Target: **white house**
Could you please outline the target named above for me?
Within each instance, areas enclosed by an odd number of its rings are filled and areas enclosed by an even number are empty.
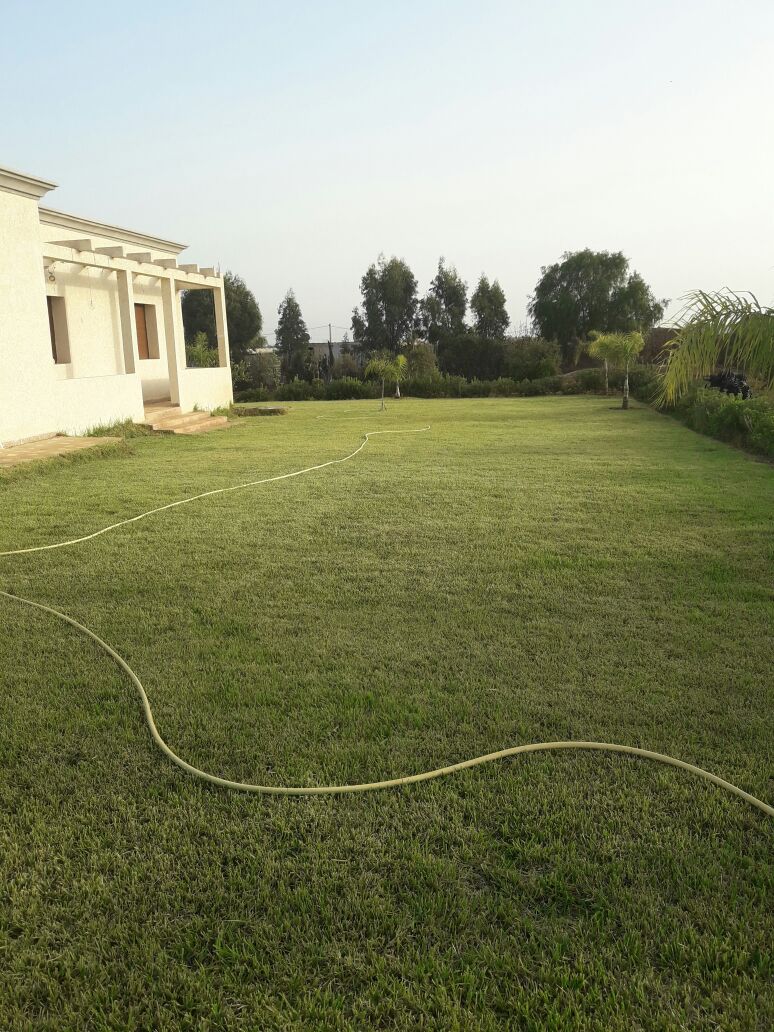
[[[60,432],[75,434],[94,426],[126,419],[142,422],[149,403],[157,411],[178,406],[181,414],[197,409],[209,410],[232,402],[223,279],[212,269],[177,262],[184,245],[42,207],[39,200],[56,187],[53,183],[0,167],[0,445],[6,446]],[[219,367],[186,369],[180,291],[205,288],[213,293],[218,341]]]

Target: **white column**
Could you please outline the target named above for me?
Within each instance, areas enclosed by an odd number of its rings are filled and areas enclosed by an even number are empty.
[[[165,342],[169,375],[170,397],[172,402],[183,406],[181,399],[181,384],[186,366],[185,349],[182,326],[182,315],[177,311],[180,307],[176,283],[170,277],[161,277],[161,288]]]
[[[225,295],[224,286],[212,288],[219,359],[219,366],[226,368],[230,365],[229,347],[226,312]]]
[[[120,324],[123,352],[124,373],[134,373],[138,371],[139,357],[134,304],[133,275],[131,271],[120,269],[116,270],[118,293]]]

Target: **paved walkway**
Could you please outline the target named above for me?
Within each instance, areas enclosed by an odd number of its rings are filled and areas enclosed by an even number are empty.
[[[0,448],[0,468],[16,465],[30,461],[50,458],[108,443],[117,442],[121,438],[111,437],[66,437],[62,436],[37,441],[6,448]]]

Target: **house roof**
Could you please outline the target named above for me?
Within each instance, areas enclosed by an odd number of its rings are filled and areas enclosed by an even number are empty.
[[[0,166],[0,188],[28,197],[39,198],[51,190],[56,188],[57,184],[16,170]]]
[[[185,249],[187,245],[116,225],[66,213],[51,208],[39,207],[41,225],[49,225],[86,238],[93,236],[102,237],[176,255]],[[0,189],[38,200],[44,195],[57,187],[56,183],[9,168],[0,166]]]
[[[84,236],[97,236],[110,238],[157,250],[178,254],[188,245],[152,236],[144,233],[47,208],[39,207],[41,224],[49,225]]]

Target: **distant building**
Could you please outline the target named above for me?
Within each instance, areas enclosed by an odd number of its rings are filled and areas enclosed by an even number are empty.
[[[314,351],[315,357],[319,360],[323,358],[328,358],[332,352],[333,359],[334,361],[340,357],[343,348],[345,351],[352,348],[352,343],[347,341],[332,341],[330,342],[326,340],[321,342],[317,341],[310,342],[310,346]]]

